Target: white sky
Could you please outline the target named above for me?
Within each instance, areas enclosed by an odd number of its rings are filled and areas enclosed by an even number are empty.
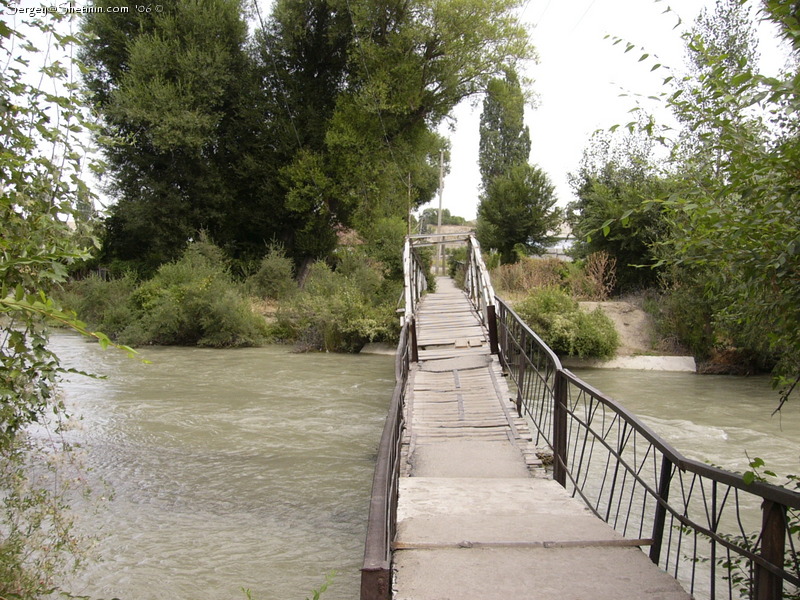
[[[568,182],[568,173],[576,171],[585,146],[594,131],[636,119],[629,112],[636,102],[633,97],[621,97],[621,93],[655,95],[664,90],[660,84],[669,72],[661,69],[651,73],[652,60],[638,62],[644,51],[658,58],[658,62],[680,70],[684,62],[684,50],[680,32],[689,27],[703,6],[713,6],[715,0],[527,0],[520,20],[532,26],[532,41],[539,55],[538,64],[531,64],[526,75],[532,78],[538,106],[526,108],[526,122],[530,127],[532,146],[530,161],[543,169],[555,185],[559,204],[564,205],[573,199]],[[451,171],[445,179],[442,205],[453,213],[471,220],[476,216],[480,182],[477,163],[481,106],[465,102],[454,109],[455,132],[444,125],[440,131],[451,139]],[[782,61],[773,39],[764,34],[759,49],[763,59],[773,65]],[[614,45],[605,35],[619,37],[637,47],[624,54],[625,44]],[[60,1],[22,0],[21,6],[61,5]],[[257,0],[266,18],[270,11],[273,0]],[[439,206],[437,198],[423,208]],[[675,29],[679,16],[684,24]],[[90,5],[88,0],[77,5]]]
[[[555,186],[560,205],[564,205],[573,199],[566,174],[576,171],[585,146],[594,131],[636,120],[628,111],[636,104],[633,97],[619,97],[623,92],[657,96],[663,90],[661,84],[668,73],[664,68],[651,72],[652,60],[638,61],[644,52],[659,56],[658,62],[680,70],[684,63],[683,42],[679,34],[690,26],[703,6],[713,7],[713,0],[529,0],[522,14],[522,20],[534,26],[532,39],[539,55],[539,63],[531,66],[527,74],[534,79],[533,88],[538,97],[538,107],[526,109],[526,122],[530,128],[532,143],[531,162],[546,171]],[[470,219],[476,217],[480,180],[477,162],[481,105],[473,108],[467,102],[456,108],[457,128],[454,133],[442,132],[450,137],[452,146],[451,171],[445,180],[442,204],[454,214]],[[604,39],[607,33],[636,45],[635,49],[625,54],[625,43],[614,46],[611,39]],[[761,42],[760,52],[767,60],[777,55]],[[425,207],[438,207],[438,198]],[[684,23],[676,30],[679,15]],[[662,14],[670,6],[673,12]]]

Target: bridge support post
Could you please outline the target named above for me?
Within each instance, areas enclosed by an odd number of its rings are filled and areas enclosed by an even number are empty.
[[[567,382],[562,372],[558,370],[555,375],[553,411],[553,450],[554,454],[553,469],[553,479],[566,488],[567,458],[567,426],[568,422],[567,407]]]
[[[415,363],[419,361],[418,354],[417,340],[416,323],[416,319],[412,315],[409,325],[409,332],[410,360]]]
[[[491,304],[486,307],[487,315],[487,324],[489,336],[490,352],[495,355],[499,354],[498,339],[498,329],[496,312],[496,308],[494,304]]]
[[[672,472],[672,463],[666,455],[662,455],[662,460],[660,476],[658,488],[658,503],[655,509],[652,538],[653,543],[650,549],[649,557],[654,564],[659,564],[663,540],[663,536],[666,518]]]
[[[786,523],[786,507],[776,502],[764,499],[762,506],[761,556],[768,562],[779,567],[783,566],[785,547]],[[764,566],[754,563],[754,584],[755,592],[754,599],[759,600],[780,600],[783,596],[783,582],[782,577],[773,573]]]

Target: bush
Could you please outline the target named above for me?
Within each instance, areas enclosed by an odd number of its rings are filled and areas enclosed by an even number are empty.
[[[527,292],[533,289],[560,285],[568,264],[556,258],[547,258],[537,259],[524,257],[519,262],[499,266],[492,271],[491,278],[496,289],[509,294]]]
[[[399,291],[396,287],[388,286],[379,273],[366,267],[365,261],[354,255],[343,259],[339,270],[334,271],[323,262],[318,262],[311,266],[304,290],[280,306],[277,316],[276,330],[280,336],[294,340],[302,349],[313,350],[357,352],[369,341],[387,341],[396,338],[398,325],[394,309]]]
[[[261,298],[281,300],[290,296],[297,291],[297,284],[294,279],[294,270],[292,260],[286,256],[284,248],[280,245],[275,244],[270,246],[266,255],[259,264],[258,269],[247,281],[248,292]]]
[[[137,279],[131,274],[126,274],[116,279],[106,279],[94,274],[81,280],[69,282],[58,296],[60,301],[63,305],[76,312],[80,319],[90,324],[92,329],[99,330],[114,339],[118,338],[121,332],[131,325],[136,317],[131,308],[129,301],[131,295],[137,287]]]
[[[221,250],[206,241],[191,243],[180,260],[161,266],[154,277],[137,288],[131,298],[131,304],[138,318],[120,334],[120,341],[133,345],[152,344],[177,345],[193,345],[219,347],[250,346],[259,344],[266,336],[266,327],[262,319],[253,313],[241,289],[230,273]]]
[[[609,358],[614,355],[619,345],[619,336],[612,322],[599,308],[590,313],[581,311],[577,302],[566,292],[556,287],[553,286],[536,290],[514,307],[519,316],[558,354],[576,356],[583,358]]]

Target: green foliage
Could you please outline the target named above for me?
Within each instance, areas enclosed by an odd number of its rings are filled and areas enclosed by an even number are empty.
[[[89,491],[81,483],[79,461],[69,453],[69,445],[61,435],[69,417],[57,388],[61,377],[67,372],[49,346],[48,319],[108,344],[107,336],[90,332],[74,315],[64,311],[52,297],[53,288],[64,281],[70,266],[89,257],[95,241],[90,237],[93,198],[81,177],[87,166],[100,172],[101,166],[85,158],[89,152],[82,143],[89,119],[77,86],[68,76],[81,66],[59,56],[79,40],[63,32],[60,12],[34,16],[16,13],[14,1],[0,0],[0,123],[0,222],[2,226],[0,245],[0,597],[38,598],[56,588],[61,578],[78,567],[86,555],[87,541],[73,531],[68,499]]]
[[[277,244],[273,244],[268,248],[268,252],[259,264],[258,270],[247,279],[247,286],[250,293],[262,298],[281,300],[290,296],[297,291],[297,285],[293,274],[294,270],[293,263],[286,255],[283,247]]]
[[[494,179],[507,173],[511,167],[521,164],[527,164],[531,147],[529,128],[524,124],[524,97],[517,74],[512,70],[508,70],[504,79],[494,78],[488,84],[481,114],[479,131],[480,135],[479,164],[483,188],[488,189]]]
[[[293,340],[303,349],[331,351],[358,352],[366,342],[391,340],[396,336],[398,327],[395,309],[400,290],[396,285],[388,284],[379,272],[365,264],[365,256],[354,253],[341,259],[338,270],[334,271],[322,261],[312,265],[303,290],[291,299],[280,306],[277,317],[277,335]]]
[[[99,329],[113,338],[118,338],[120,334],[131,322],[132,314],[129,304],[130,297],[138,285],[138,281],[134,275],[128,274],[116,279],[105,279],[95,273],[83,279],[69,282],[65,285],[63,290],[57,293],[60,302],[71,309],[93,328]]]
[[[654,198],[660,198],[676,187],[668,177],[659,174],[652,155],[652,141],[642,134],[632,133],[614,136],[596,132],[585,151],[578,174],[572,176],[571,183],[578,200],[568,206],[568,220],[576,239],[571,254],[577,258],[584,258],[593,253],[606,252],[615,261],[617,280],[615,291],[625,292],[653,286],[658,282],[659,269],[652,267],[656,262],[654,245],[668,236],[668,226],[660,204],[644,204]]]
[[[555,189],[544,172],[525,163],[513,166],[505,173],[492,179],[482,198],[478,210],[477,236],[483,248],[499,250],[503,264],[515,262],[519,257],[518,249],[523,248],[523,254],[541,254],[554,239],[553,233],[562,222],[561,210],[556,206]]]
[[[207,242],[199,241],[189,245],[180,260],[161,266],[154,277],[140,285],[133,293],[129,303],[134,319],[120,334],[120,338],[132,344],[191,345],[218,347],[250,346],[262,343],[267,330],[262,319],[254,314],[239,285],[231,275],[223,253],[219,248]]]
[[[688,124],[690,142],[675,152],[676,169],[682,178],[680,191],[667,196],[657,203],[668,222],[673,234],[656,248],[660,262],[697,274],[703,297],[712,298],[713,322],[724,331],[733,332],[735,345],[780,358],[774,375],[794,379],[800,374],[800,290],[797,277],[800,267],[797,233],[800,229],[800,197],[797,184],[797,165],[800,161],[800,80],[795,59],[787,72],[773,78],[757,74],[752,52],[729,38],[728,30],[748,29],[734,3],[718,4],[720,20],[704,20],[686,38],[688,54],[697,68],[667,101],[681,121]],[[786,24],[787,12],[777,3],[765,3],[763,15],[783,28],[782,32],[797,48],[798,30]],[[733,42],[738,56],[728,45]]]
[[[558,354],[576,356],[583,358],[609,358],[613,356],[619,344],[619,338],[612,322],[599,308],[589,313],[580,310],[577,302],[566,292],[556,287],[549,287],[534,291],[525,299],[514,306],[515,310],[530,327]]]
[[[163,11],[96,12],[86,15],[82,29],[90,38],[81,55],[91,68],[84,74],[95,108],[102,117],[104,128],[97,138],[109,160],[113,177],[108,183],[116,198],[104,227],[103,263],[118,261],[148,276],[162,263],[177,259],[188,241],[205,229],[235,258],[250,258],[262,254],[264,242],[280,233],[276,220],[284,216],[273,197],[277,171],[264,140],[267,122],[258,74],[246,48],[247,26],[240,0],[182,0],[165,4]],[[95,7],[117,6],[112,0],[100,0]]]

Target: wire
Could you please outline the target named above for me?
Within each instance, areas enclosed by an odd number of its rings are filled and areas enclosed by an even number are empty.
[[[583,14],[570,31],[569,34],[571,34],[574,32],[584,19],[588,13],[594,5],[596,1],[597,0],[592,0],[592,1],[584,12]]]
[[[402,179],[403,172],[395,156],[391,141],[389,137],[385,122],[381,110],[380,106],[376,101],[376,108],[378,117],[384,137],[391,159],[397,170],[397,177],[403,187],[408,187],[408,184]],[[350,0],[346,0],[346,4],[352,25],[353,29],[354,38],[358,46],[361,59],[368,83],[372,78],[365,58],[362,44],[358,33],[354,16],[350,4]]]
[[[273,52],[271,48],[267,47],[267,51],[275,78],[278,90],[283,101],[283,106],[289,117],[291,128],[298,146],[298,149],[302,149],[303,145],[298,132],[295,121],[295,117],[291,109],[287,93],[282,84]],[[253,4],[264,36],[265,44],[269,40],[265,23],[263,19],[259,5],[258,0],[253,0]]]

